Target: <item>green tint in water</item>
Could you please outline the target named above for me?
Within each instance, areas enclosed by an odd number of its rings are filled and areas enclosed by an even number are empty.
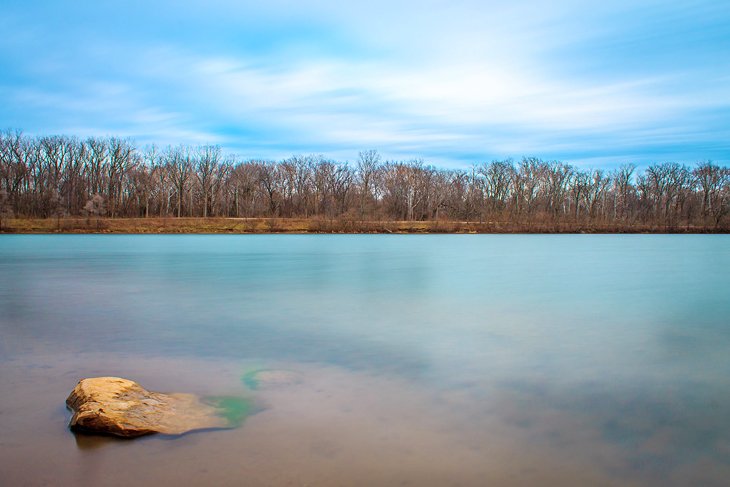
[[[218,414],[227,420],[229,427],[238,427],[242,425],[245,420],[252,412],[252,401],[246,398],[231,396],[212,396],[205,399],[207,403],[220,410]]]
[[[260,369],[256,368],[256,369],[247,370],[242,376],[241,379],[244,385],[251,390],[257,390],[260,385],[260,381],[257,374],[267,369]]]

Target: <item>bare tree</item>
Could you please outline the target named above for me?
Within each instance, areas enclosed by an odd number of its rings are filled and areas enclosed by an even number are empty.
[[[571,189],[571,194],[573,206],[574,218],[577,221],[580,215],[580,203],[585,199],[587,194],[590,189],[590,175],[584,171],[576,170],[573,174]]]
[[[357,171],[360,187],[359,205],[360,217],[361,221],[364,218],[366,205],[373,200],[372,188],[374,177],[379,168],[380,160],[380,156],[376,150],[360,151],[357,167]]]
[[[56,227],[57,231],[61,231],[61,219],[67,216],[69,213],[64,201],[63,197],[57,192],[53,191],[50,197],[49,202],[49,206],[50,216],[55,217],[56,219]]]
[[[419,160],[382,162],[376,150],[361,151],[355,167],[319,156],[294,156],[280,162],[245,160],[224,154],[219,146],[180,146],[159,151],[154,145],[139,151],[132,141],[113,137],[81,139],[63,136],[28,136],[19,131],[0,131],[0,188],[3,192],[4,218],[11,213],[19,217],[56,218],[57,227],[65,215],[102,216],[89,213],[88,203],[98,194],[108,215],[115,217],[189,216],[312,217],[374,219],[483,221],[483,216],[522,228],[535,222],[573,222],[577,227],[610,225],[623,228],[654,228],[720,231],[730,230],[730,169],[705,161],[691,168],[681,164],[658,162],[641,171],[629,163],[609,173],[601,169],[586,171],[562,163],[527,157],[516,163],[509,159],[463,169],[437,169]]]
[[[554,161],[545,166],[546,176],[546,193],[547,197],[546,208],[553,219],[558,219],[559,215],[561,214],[569,186],[570,179],[573,173],[573,168],[568,165]]]
[[[583,192],[586,203],[586,207],[588,210],[589,218],[592,220],[596,218],[597,214],[610,183],[610,178],[606,176],[603,170],[597,169],[592,171],[587,183],[586,191]]]
[[[89,218],[94,217],[96,218],[97,230],[100,229],[100,222],[99,218],[105,215],[107,211],[104,198],[101,195],[97,194],[88,200],[83,210],[84,212]]]
[[[182,204],[184,196],[192,170],[191,158],[189,149],[181,146],[176,148],[168,147],[165,153],[164,157],[166,161],[166,168],[177,195],[177,217],[182,217]]]
[[[626,218],[630,202],[630,197],[632,189],[632,177],[635,170],[636,166],[632,164],[625,164],[613,173],[614,189],[614,218],[622,219]]]
[[[0,190],[0,232],[3,231],[3,220],[7,221],[9,219],[13,217],[13,213],[12,208],[9,197],[7,192],[4,188]]]
[[[216,182],[215,179],[218,175],[221,154],[221,150],[219,146],[213,146],[208,145],[198,148],[196,170],[196,174],[202,190],[203,196],[203,217],[207,217],[210,204],[211,191]]]
[[[123,180],[134,166],[136,162],[134,145],[128,140],[113,137],[109,139],[109,162],[107,166],[107,197],[109,204],[109,212],[111,217],[116,216],[117,205],[119,206],[122,189]]]
[[[704,220],[711,218],[714,226],[717,227],[721,218],[728,212],[728,195],[727,188],[730,183],[730,171],[726,168],[720,167],[716,165],[711,161],[701,163],[693,170],[693,174],[699,186],[701,193],[701,213]]]
[[[514,166],[511,160],[494,161],[489,164],[482,165],[479,170],[480,174],[485,178],[485,195],[493,213],[505,210],[511,192],[512,184],[514,178]]]
[[[268,198],[268,208],[270,217],[278,216],[280,187],[280,174],[276,163],[260,161],[256,163],[257,170],[258,182]]]

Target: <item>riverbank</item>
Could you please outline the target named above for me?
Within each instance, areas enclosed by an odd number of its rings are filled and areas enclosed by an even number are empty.
[[[517,223],[513,222],[405,221],[352,220],[340,219],[269,218],[170,218],[64,218],[32,219],[20,218],[3,220],[0,233],[36,234],[41,233],[70,233],[174,234],[178,233],[201,234],[259,234],[282,233],[302,234],[311,233],[395,233],[399,234],[458,233],[624,233],[727,233],[730,229],[688,226],[675,227],[623,224],[586,224],[571,222],[548,223],[526,222]]]

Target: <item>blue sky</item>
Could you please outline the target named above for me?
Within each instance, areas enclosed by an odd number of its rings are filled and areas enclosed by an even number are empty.
[[[132,137],[139,144],[215,143],[246,158],[281,158],[296,154],[316,153],[341,160],[355,160],[359,150],[375,148],[387,159],[423,158],[427,163],[445,167],[466,167],[476,162],[527,155],[563,160],[587,167],[610,167],[630,161],[641,165],[656,161],[694,162],[703,159],[730,163],[730,2],[726,1],[459,1],[280,1],[254,2],[217,0],[181,2],[104,1],[44,2],[4,0],[0,16],[0,127],[22,129],[28,134],[117,135]]]

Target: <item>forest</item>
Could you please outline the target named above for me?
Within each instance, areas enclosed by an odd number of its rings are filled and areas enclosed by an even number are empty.
[[[706,160],[690,166],[673,162],[656,162],[641,169],[627,163],[615,169],[586,169],[557,161],[529,157],[476,163],[467,169],[436,168],[422,160],[386,161],[374,150],[361,151],[356,162],[337,162],[318,155],[295,156],[279,161],[248,159],[225,153],[216,145],[159,147],[151,145],[140,148],[130,139],[115,137],[28,136],[19,131],[0,132],[0,211],[2,219],[89,217],[123,218],[212,217],[243,218],[299,218],[338,221],[441,221],[511,224],[565,224],[577,228],[650,229],[656,231],[728,231],[730,227],[730,169]]]

